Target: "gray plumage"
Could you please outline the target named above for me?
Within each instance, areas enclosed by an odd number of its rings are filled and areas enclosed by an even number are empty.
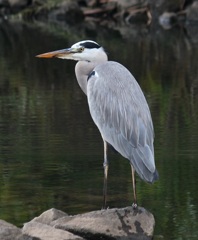
[[[111,144],[122,156],[129,159],[139,176],[144,180],[148,182],[153,182],[156,177],[156,172],[154,160],[153,139],[154,137],[152,120],[146,100],[138,84],[132,75],[125,67],[118,63],[109,61],[108,63],[101,64],[94,68],[95,75],[91,76],[88,82],[87,91],[88,102],[92,118],[100,131],[104,140]]]
[[[149,108],[143,93],[137,82],[130,72],[122,65],[116,62],[108,61],[107,55],[102,47],[94,41],[88,40],[76,43],[70,48],[38,55],[37,57],[48,58],[55,57],[65,59],[70,59],[78,61],[75,67],[76,78],[82,90],[87,96],[90,113],[102,136],[104,143],[104,186],[103,190],[104,198],[103,207],[106,208],[107,183],[108,169],[109,163],[107,157],[107,142],[114,147],[119,153],[130,161],[132,173],[132,178],[134,198],[134,208],[137,208],[136,198],[135,175],[135,170],[142,180],[151,183],[158,179],[158,173],[155,166],[153,142],[154,138],[153,124]]]

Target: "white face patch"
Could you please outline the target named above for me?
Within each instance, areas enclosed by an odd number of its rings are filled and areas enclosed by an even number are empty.
[[[72,51],[66,56],[60,56],[60,58],[70,59],[73,60],[77,61],[96,62],[99,64],[99,63],[107,60],[107,56],[103,48],[97,43],[91,40],[85,40],[76,43],[72,45],[70,49]]]

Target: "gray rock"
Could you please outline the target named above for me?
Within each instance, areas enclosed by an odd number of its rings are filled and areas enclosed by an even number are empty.
[[[99,239],[108,240],[141,240],[148,240],[152,239],[155,223],[153,215],[143,208],[139,207],[135,210],[131,207],[127,207],[120,209],[115,208],[113,209],[101,210],[73,216],[69,216],[65,213],[59,210],[53,208],[41,214],[40,216],[25,224],[22,230],[7,222],[0,220],[0,239],[5,240],[86,240],[84,239],[95,240]]]
[[[65,213],[59,210],[53,209],[48,210],[24,225],[22,231],[13,225],[2,220],[0,220],[0,239],[5,240],[76,240],[93,240],[99,239],[118,240],[148,240],[152,239],[155,223],[153,215],[143,208],[139,207],[135,210],[131,207],[127,207],[120,209],[111,209],[95,211],[83,214],[73,216],[69,216]]]
[[[152,239],[155,223],[153,215],[143,208],[139,207],[136,211],[131,206],[126,208],[118,209],[110,209],[90,212],[88,213],[67,217],[60,218],[57,220],[51,223],[55,228],[62,229],[72,232],[87,239],[117,239],[122,240],[131,239],[140,239],[145,240]]]
[[[24,240],[28,239],[26,237],[22,235],[22,231],[20,229],[13,225],[3,220],[0,220],[0,239],[3,240]]]
[[[51,222],[56,220],[60,218],[68,216],[68,214],[62,211],[52,208],[53,209],[50,209],[44,212],[39,216],[34,218],[31,222],[39,222],[44,224],[48,224],[48,226]]]
[[[35,221],[31,221],[31,222],[25,224],[23,228],[23,234],[24,234],[31,237],[36,238],[40,240],[82,240],[84,239],[71,233],[60,229],[56,229],[48,225],[40,223]]]

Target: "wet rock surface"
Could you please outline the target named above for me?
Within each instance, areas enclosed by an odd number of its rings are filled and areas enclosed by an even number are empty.
[[[155,222],[153,215],[145,209],[141,207],[134,210],[132,207],[128,207],[119,209],[117,208],[104,210],[100,210],[77,215],[71,216],[57,209],[51,209],[46,211],[29,222],[24,224],[24,228],[20,229],[13,225],[2,220],[0,220],[0,239],[5,240],[17,239],[22,240],[38,239],[43,240],[86,240],[96,239],[119,240],[140,240],[138,239],[145,240],[152,239],[154,230]]]

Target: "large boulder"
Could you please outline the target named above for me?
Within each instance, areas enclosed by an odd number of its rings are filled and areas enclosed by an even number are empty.
[[[127,208],[117,209],[118,208],[104,210],[96,211],[74,216],[69,219],[68,217],[64,217],[52,222],[52,225],[57,228],[63,229],[74,233],[87,239],[117,239],[121,240],[133,239],[152,239],[154,229],[155,221],[153,215],[143,208],[139,207],[140,208],[134,210],[132,207],[125,207]]]
[[[153,215],[145,209],[141,207],[135,210],[131,207],[128,207],[120,209],[114,208],[115,209],[100,210],[78,215],[71,216],[65,215],[61,212],[55,212],[60,210],[55,210],[55,209],[46,211],[41,215],[25,225],[22,232],[31,236],[38,237],[43,240],[47,239],[40,236],[43,234],[49,237],[49,233],[56,230],[63,231],[63,230],[76,235],[76,237],[81,237],[84,239],[114,239],[125,240],[130,239],[139,240],[137,239],[145,240],[152,239],[155,223]],[[45,225],[49,223],[49,226]]]

